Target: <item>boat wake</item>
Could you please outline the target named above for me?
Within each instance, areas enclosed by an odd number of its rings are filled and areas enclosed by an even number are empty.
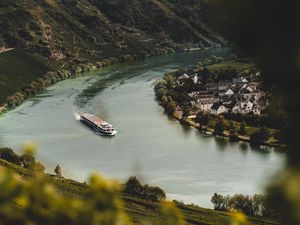
[[[80,119],[81,118],[79,113],[77,112],[76,111],[73,107],[73,114],[75,118],[75,119],[79,121]]]

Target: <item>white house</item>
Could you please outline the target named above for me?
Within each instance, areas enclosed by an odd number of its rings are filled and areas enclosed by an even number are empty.
[[[185,82],[187,80],[190,78],[185,72],[184,74],[179,77],[178,77],[177,81],[176,81],[179,86],[182,86]]]
[[[194,74],[190,76],[190,77],[195,85],[196,84],[197,84],[199,80],[198,74]]]
[[[235,113],[245,114],[250,113],[253,109],[254,104],[252,102],[248,101],[246,102],[240,102],[236,103],[236,105],[232,108],[232,112]]]
[[[253,108],[253,114],[256,115],[261,115],[261,111],[258,105],[255,105]]]
[[[198,104],[197,105],[201,111],[210,112],[212,107],[216,101],[214,100],[216,99],[211,99],[209,100],[204,101],[202,100],[203,101],[198,101]]]
[[[246,78],[242,77],[237,77],[239,78],[233,78],[232,80],[233,84],[239,84],[244,83],[248,83],[248,80]]]
[[[233,90],[229,88],[225,93],[226,96],[230,96],[229,97],[234,95],[234,94]]]
[[[232,83],[228,81],[221,81],[218,83],[218,87],[219,91],[225,91],[232,86]]]
[[[219,115],[223,113],[227,113],[228,111],[228,109],[223,105],[219,103],[215,103],[211,108],[211,114],[215,115]]]

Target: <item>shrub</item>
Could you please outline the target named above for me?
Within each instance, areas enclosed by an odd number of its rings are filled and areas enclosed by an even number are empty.
[[[21,161],[20,157],[16,154],[15,154],[13,150],[9,148],[0,148],[0,158],[12,163],[19,165],[21,165]]]
[[[264,127],[262,128],[261,128],[253,133],[250,137],[250,144],[256,146],[264,144],[268,140],[270,136],[270,132]]]
[[[142,185],[139,180],[135,177],[130,177],[126,183],[125,183],[123,191],[124,193],[133,195],[137,196],[150,200],[155,201],[164,200],[166,197],[166,195],[164,191],[158,187],[152,187],[147,185]]]

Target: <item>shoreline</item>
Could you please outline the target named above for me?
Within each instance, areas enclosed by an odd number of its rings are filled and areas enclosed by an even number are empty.
[[[37,83],[43,87],[32,88],[35,93],[27,95],[21,88],[10,96],[7,96],[7,99],[13,99],[13,106],[9,106],[9,102],[6,100],[0,107],[0,116],[4,114],[10,110],[16,108],[22,104],[28,99],[35,96],[39,93],[43,92],[47,88],[61,81],[74,77],[78,76],[81,74],[99,70],[113,66],[131,62],[135,62],[152,57],[185,52],[181,50],[174,50],[166,49],[166,52],[154,55],[146,55],[139,57],[135,58],[131,56],[123,60],[113,57],[99,61],[94,64],[90,62],[77,62],[76,64],[70,65],[67,63],[64,64],[59,68],[57,70],[49,71],[45,74],[37,78],[30,83],[23,85],[26,86],[32,86]],[[200,48],[196,51],[200,51],[207,50]],[[186,52],[191,52],[188,49]],[[75,59],[73,59],[69,62],[71,62]],[[63,69],[67,67],[69,69]]]
[[[168,114],[171,118],[176,119],[182,126],[182,124],[195,128],[200,132],[207,135],[215,137],[215,138],[219,136],[220,137],[226,138],[230,139],[230,135],[228,131],[225,131],[224,130],[223,135],[218,134],[214,134],[214,129],[206,126],[202,126],[201,124],[195,122],[188,118],[184,118],[180,117],[176,112],[171,115]],[[251,137],[239,134],[238,134],[236,138],[238,139],[234,140],[227,140],[233,142],[237,142],[241,141],[242,142],[250,143],[250,138]],[[283,144],[281,145],[279,144],[265,143],[263,145],[255,146],[256,147],[266,147],[282,149],[287,147]],[[158,100],[160,106],[165,109],[159,101]]]
[[[213,47],[209,48],[191,48],[184,51],[184,50],[165,49],[165,52],[158,53],[154,55],[146,55],[138,57],[133,57],[129,55],[122,60],[112,57],[98,61],[94,64],[90,62],[83,63],[84,60],[80,60],[72,65],[68,65],[76,59],[72,59],[69,63],[65,63],[59,68],[57,70],[49,71],[45,74],[41,76],[36,78],[30,83],[23,85],[26,86],[32,86],[37,83],[43,87],[34,89],[32,90],[36,93],[28,95],[21,90],[21,88],[10,96],[7,96],[7,98],[17,99],[17,103],[10,107],[8,101],[5,101],[0,107],[0,116],[4,114],[10,110],[16,108],[21,105],[25,101],[30,98],[35,96],[39,93],[43,92],[47,88],[61,81],[74,77],[78,76],[82,74],[107,68],[117,65],[121,65],[125,63],[134,62],[152,57],[160,56],[164,55],[180,53],[188,52],[203,51],[210,49],[213,49]],[[40,81],[44,79],[44,82]],[[64,68],[68,67],[68,69]]]

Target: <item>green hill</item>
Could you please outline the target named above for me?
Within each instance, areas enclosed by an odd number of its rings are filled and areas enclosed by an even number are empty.
[[[22,85],[29,84],[33,79],[45,74],[49,70],[65,69],[74,73],[85,69],[77,68],[78,65],[93,63],[102,66],[110,62],[120,62],[142,58],[153,55],[162,54],[192,47],[207,47],[220,46],[227,43],[208,27],[207,25],[213,10],[210,3],[204,0],[198,1],[145,0],[60,0],[0,0],[0,47],[20,49],[8,52],[0,53],[0,105],[10,95],[19,89]],[[29,94],[24,92],[20,93],[26,98]],[[63,77],[69,77],[65,73]]]
[[[17,49],[1,53],[0,54],[0,104],[5,101],[6,96],[10,95],[14,93],[25,84],[32,82],[35,78],[43,75],[52,68],[39,60],[35,57],[28,54],[22,50]]]
[[[160,219],[159,209],[159,203],[151,201],[136,197],[137,196],[122,194],[122,198],[125,206],[125,210],[128,214],[134,223],[139,224],[143,221],[152,221],[157,218]],[[188,224],[212,225],[221,225],[228,224],[231,216],[227,213],[203,208],[197,206],[187,205],[180,203],[176,203],[181,212],[184,216]],[[66,196],[72,198],[83,198],[87,192],[87,184],[64,178],[57,178],[56,176],[46,175],[54,184],[59,191]],[[4,160],[0,159],[0,166],[10,169],[20,175],[26,179],[30,179],[30,172],[24,168],[8,162]],[[281,224],[270,219],[260,218],[248,218],[251,224],[272,225]]]
[[[208,47],[224,43],[220,40],[216,41],[216,35],[207,28],[203,22],[196,22],[199,18],[188,18],[189,16],[177,11],[177,7],[187,5],[176,1],[172,3],[161,0],[147,0],[143,1],[137,0],[69,0],[60,1],[50,0],[1,0],[0,5],[0,43],[8,47],[26,48],[29,52],[37,54],[58,64],[78,58],[93,60],[111,57],[118,57],[125,54],[140,55],[154,54],[163,49],[177,49],[188,44],[196,46]],[[190,6],[195,5],[195,9],[202,6],[195,3],[189,3]],[[193,13],[184,8],[188,13]]]

